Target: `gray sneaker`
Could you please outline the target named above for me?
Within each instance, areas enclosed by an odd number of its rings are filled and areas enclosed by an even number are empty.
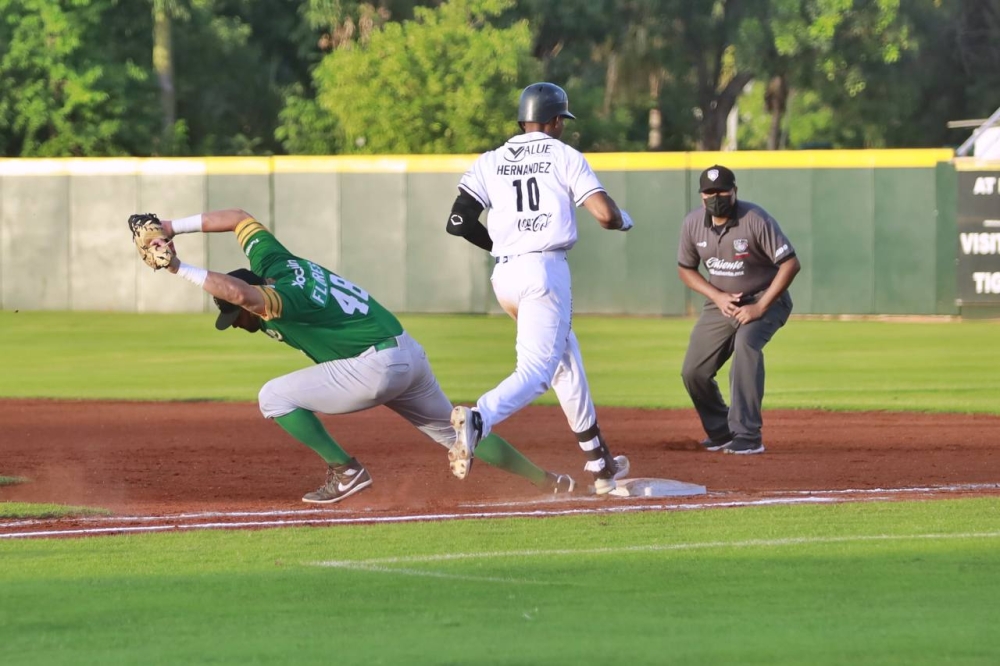
[[[724,450],[732,444],[732,437],[728,437],[720,441],[713,441],[710,437],[698,443],[704,450],[712,452]]]
[[[302,501],[309,503],[330,504],[338,502],[372,485],[372,479],[367,471],[356,459],[352,458],[349,462],[343,465],[328,467],[326,481],[322,487],[303,496]]]
[[[738,441],[734,441],[724,449],[724,453],[738,455],[747,455],[760,454],[765,452],[765,446],[760,442]]]

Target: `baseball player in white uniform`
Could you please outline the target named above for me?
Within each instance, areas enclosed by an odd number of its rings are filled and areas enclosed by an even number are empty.
[[[576,118],[569,112],[567,95],[561,87],[545,82],[530,85],[521,93],[518,120],[523,133],[510,138],[502,147],[482,154],[462,178],[446,230],[490,252],[496,261],[491,280],[499,304],[517,323],[516,370],[479,400],[474,408],[455,406],[451,420],[458,436],[449,453],[453,473],[461,478],[468,474],[476,445],[492,428],[552,388],[588,460],[584,469],[593,474],[596,494],[608,494],[630,470],[626,456],[612,456],[599,428],[577,340],[571,327],[572,309],[571,277],[566,255],[578,239],[574,208],[583,205],[605,229],[628,231],[634,224],[607,193],[582,154],[560,141],[566,118]],[[489,207],[488,230],[479,220],[481,212]]]

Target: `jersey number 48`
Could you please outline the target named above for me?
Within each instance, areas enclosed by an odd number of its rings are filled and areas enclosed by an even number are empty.
[[[367,314],[369,310],[369,306],[367,302],[369,298],[368,292],[348,281],[338,276],[331,274],[329,276],[331,285],[330,293],[336,300],[346,315],[352,315],[359,312],[363,315]]]

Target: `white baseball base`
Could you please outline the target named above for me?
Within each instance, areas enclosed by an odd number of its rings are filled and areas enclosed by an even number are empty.
[[[689,496],[706,494],[706,486],[669,479],[643,478],[618,479],[617,487],[608,494],[618,497],[632,497],[653,498],[677,496]]]

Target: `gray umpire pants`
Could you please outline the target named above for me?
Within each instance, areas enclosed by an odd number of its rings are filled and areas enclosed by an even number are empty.
[[[792,301],[787,291],[774,302],[761,318],[742,326],[736,319],[725,317],[711,300],[706,304],[692,331],[682,370],[683,382],[701,420],[704,430],[713,441],[722,443],[732,437],[733,441],[761,442],[762,418],[761,414],[765,380],[763,348],[786,322],[792,310]],[[729,375],[731,406],[727,407],[715,379],[717,372],[732,357]]]

